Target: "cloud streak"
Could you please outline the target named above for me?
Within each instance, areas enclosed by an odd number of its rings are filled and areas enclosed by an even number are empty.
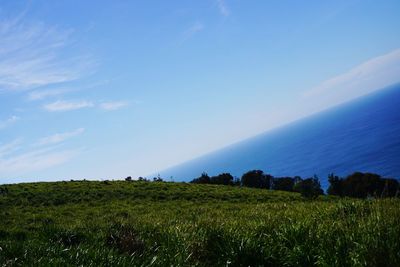
[[[16,139],[8,143],[0,145],[0,162],[3,157],[8,155],[21,148],[22,139]]]
[[[77,155],[78,155],[81,149],[59,149],[63,142],[69,139],[80,135],[84,132],[84,128],[80,128],[73,131],[56,134],[39,139],[36,143],[29,145],[23,143],[22,139],[16,139],[8,143],[0,145],[0,176],[9,175],[16,175],[45,169],[59,165],[69,161]]]
[[[202,22],[197,21],[183,33],[182,43],[188,40],[194,36],[195,34],[204,30],[204,26]]]
[[[51,145],[63,142],[71,138],[81,135],[85,130],[84,128],[80,128],[70,132],[59,133],[49,136],[42,138],[36,143],[35,142],[34,146],[38,146]]]
[[[12,124],[13,124],[20,119],[18,116],[12,115],[14,116],[12,116],[7,119],[3,121],[0,121],[0,129],[6,128],[7,127]]]
[[[76,80],[89,69],[93,66],[93,61],[86,56],[64,56],[63,48],[70,42],[72,30],[61,30],[54,26],[49,26],[40,22],[32,22],[25,20],[23,14],[12,19],[4,19],[0,21],[0,90],[9,90],[16,91],[27,90],[39,87]]]
[[[66,87],[47,89],[39,89],[29,92],[27,96],[27,100],[32,101],[37,101],[52,97],[59,96],[69,93],[79,91],[91,89],[104,85],[110,82],[110,80],[103,80],[95,82],[86,85],[80,86],[70,87],[72,86]]]
[[[50,103],[44,105],[43,107],[46,111],[53,112],[61,112],[70,111],[87,108],[92,108],[96,107],[99,108],[103,110],[110,111],[118,110],[127,106],[128,106],[128,102],[124,101],[117,101],[103,102],[98,104],[94,102],[90,101],[82,100],[84,101],[73,101],[57,100],[57,101]]]
[[[4,157],[0,158],[0,175],[8,175],[13,174],[13,175],[31,172],[49,168],[58,165],[62,164],[68,161],[78,154],[79,150],[75,149],[58,151],[55,151],[55,149],[50,147],[50,148],[37,149],[17,155],[8,157]]]
[[[69,90],[65,89],[54,89],[50,90],[50,89],[48,90],[37,90],[33,91],[28,94],[28,100],[33,101],[42,100],[49,97],[59,96],[65,93],[69,92]]]
[[[381,89],[390,85],[400,82],[400,49],[397,49],[386,54],[371,59],[357,66],[346,72],[323,82],[317,86],[303,93],[303,98],[328,98],[337,103],[345,101],[363,95],[367,94],[378,89]]]
[[[99,105],[101,109],[109,111],[117,110],[127,106],[128,104],[127,102],[123,101],[116,101],[114,102],[106,102],[102,103]]]
[[[230,15],[230,11],[227,5],[226,4],[225,0],[216,0],[217,5],[219,10],[221,14],[222,15],[226,17]]]
[[[44,104],[43,108],[48,111],[52,112],[56,112],[69,111],[81,109],[86,108],[94,107],[94,103],[89,101],[67,101],[59,100],[45,105]]]

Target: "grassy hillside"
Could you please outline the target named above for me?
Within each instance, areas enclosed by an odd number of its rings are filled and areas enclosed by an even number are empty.
[[[73,265],[98,266],[293,266],[400,266],[400,203],[399,199],[371,200],[337,199],[324,197],[314,201],[306,201],[295,193],[223,186],[154,182],[81,182],[35,183],[0,186],[0,265],[57,266]]]

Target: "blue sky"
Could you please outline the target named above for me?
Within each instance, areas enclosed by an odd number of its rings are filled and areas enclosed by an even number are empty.
[[[400,2],[396,0],[320,1],[246,1],[242,0],[160,1],[66,1],[10,1],[2,0],[0,7],[0,183],[70,179],[109,179],[150,174],[232,143],[400,81]]]

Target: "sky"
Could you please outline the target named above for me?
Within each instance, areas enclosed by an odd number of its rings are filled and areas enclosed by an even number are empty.
[[[328,1],[254,0],[156,0],[144,1],[62,0],[56,1],[38,0],[26,1],[0,0],[0,183],[80,179],[117,179],[149,175],[244,139],[400,81],[400,0],[342,0]]]

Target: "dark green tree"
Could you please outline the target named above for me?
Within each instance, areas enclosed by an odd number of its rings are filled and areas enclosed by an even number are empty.
[[[270,189],[270,185],[271,181],[274,178],[270,175],[266,174],[261,170],[253,170],[246,173],[242,175],[241,182],[242,186],[257,188],[261,188]]]
[[[400,190],[398,189],[400,189],[398,180],[391,178],[383,178],[381,182],[382,184],[382,190],[381,197],[395,197],[397,192]]]
[[[194,179],[189,183],[202,184],[207,184],[211,183],[209,175],[205,172],[203,172],[200,177]]]
[[[234,184],[234,180],[233,176],[229,173],[222,173],[216,176],[211,177],[210,180],[211,184],[229,185],[233,185]]]
[[[294,186],[294,190],[295,192],[299,192],[302,196],[308,199],[316,199],[318,196],[323,194],[323,190],[321,188],[319,180],[317,176],[312,177],[314,178],[310,178],[298,181]]]
[[[240,186],[241,184],[241,179],[237,177],[234,177],[233,185],[236,186]]]
[[[343,195],[346,196],[359,198],[374,197],[395,197],[399,188],[399,183],[396,179],[386,178],[382,178],[379,174],[369,173],[355,172],[342,180],[343,191]]]
[[[337,176],[332,173],[328,177],[328,181],[330,184],[329,188],[327,189],[327,193],[330,195],[343,196],[343,179]]]
[[[380,197],[383,189],[381,178],[379,175],[371,173],[366,173],[356,172],[346,177],[343,181],[343,195],[351,197],[361,198],[372,197]]]
[[[291,177],[281,177],[279,178],[273,178],[273,185],[272,189],[276,190],[287,191],[293,191],[293,188],[295,183],[295,179]]]

